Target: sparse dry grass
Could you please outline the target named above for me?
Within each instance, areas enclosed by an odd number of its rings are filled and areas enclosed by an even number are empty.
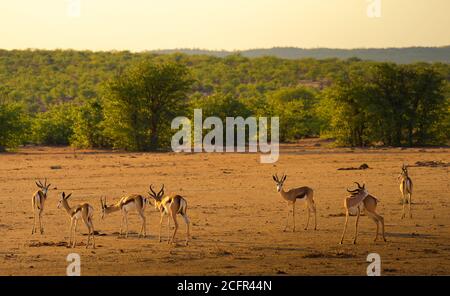
[[[0,154],[0,275],[64,275],[67,265],[66,256],[75,250],[66,248],[69,220],[64,210],[55,208],[61,191],[74,192],[69,203],[90,202],[96,210],[94,225],[100,235],[96,236],[97,250],[84,249],[86,227],[80,222],[77,240],[84,275],[146,275],[207,274],[212,275],[267,274],[310,275],[341,274],[364,275],[367,267],[366,256],[374,251],[381,255],[384,273],[389,275],[412,274],[450,274],[450,195],[449,168],[442,166],[410,167],[410,174],[414,181],[413,208],[414,219],[400,220],[401,211],[399,187],[396,178],[403,163],[414,164],[418,162],[450,162],[450,149],[359,149],[327,148],[325,144],[312,141],[304,141],[298,145],[284,146],[279,162],[275,164],[260,164],[257,154],[227,154],[113,153],[106,151],[77,151],[75,158],[72,149],[39,147],[22,149],[12,154]],[[130,214],[130,238],[118,238],[121,217],[119,213],[100,219],[100,196],[106,196],[110,204],[124,194],[138,193],[145,194],[150,183],[157,184],[165,183],[168,193],[175,192],[186,197],[189,203],[188,213],[192,221],[192,240],[188,247],[183,246],[185,227],[181,217],[178,235],[179,244],[168,246],[165,224],[163,230],[163,243],[158,243],[159,215],[151,206],[146,209],[148,238],[140,239],[135,234],[139,229],[140,221],[135,214]],[[373,242],[375,226],[368,217],[361,217],[358,246],[352,245],[354,218],[351,218],[344,246],[338,245],[344,221],[343,200],[347,194],[345,190],[355,181],[364,182],[371,193],[380,199],[378,212],[385,217],[387,243]],[[318,231],[302,230],[306,219],[303,205],[297,206],[297,232],[283,232],[286,215],[286,205],[277,194],[271,176],[275,172],[288,174],[287,187],[308,185],[314,188],[318,212]],[[45,235],[31,235],[31,195],[35,190],[34,179],[46,177],[58,189],[50,191],[44,217]],[[341,167],[357,167],[366,162],[371,169],[365,170],[337,171]]]

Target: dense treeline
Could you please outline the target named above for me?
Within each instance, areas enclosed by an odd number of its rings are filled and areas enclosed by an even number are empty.
[[[450,63],[450,46],[442,47],[419,47],[397,48],[371,48],[349,49],[317,48],[308,49],[292,47],[277,47],[265,49],[251,49],[238,52],[245,57],[254,58],[268,56],[273,56],[286,59],[303,59],[307,58],[322,59],[332,58],[347,59],[352,57],[356,57],[360,59],[384,62],[391,62],[395,63],[406,64],[424,61],[431,62],[437,62]],[[221,57],[232,55],[238,53],[235,51],[220,51],[196,49],[185,49],[166,50],[154,50],[153,53],[168,54],[179,52],[194,55],[209,55]]]
[[[322,60],[307,59],[297,60],[286,60],[273,57],[247,58],[240,55],[233,55],[222,58],[203,55],[191,56],[181,54],[159,55],[148,53],[71,51],[0,51],[0,149],[28,143],[55,145],[72,145],[78,147],[104,147],[131,150],[152,150],[169,146],[171,136],[170,123],[175,116],[192,116],[194,108],[202,108],[205,116],[280,116],[280,136],[282,141],[294,141],[303,137],[319,136],[336,138],[340,144],[353,146],[382,145],[404,146],[448,144],[449,138],[450,65],[442,63],[401,65],[364,61],[354,58],[343,60],[332,59]]]

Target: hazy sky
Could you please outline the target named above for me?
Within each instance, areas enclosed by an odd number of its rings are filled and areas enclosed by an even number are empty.
[[[66,48],[100,50],[123,49],[134,51],[152,49],[186,48],[227,49],[267,48],[277,46],[350,48],[363,47],[440,46],[450,44],[450,0],[0,0],[0,48],[8,49],[21,48]],[[367,11],[370,4],[375,1],[381,1],[381,18],[369,17]],[[80,8],[78,16],[77,1]]]

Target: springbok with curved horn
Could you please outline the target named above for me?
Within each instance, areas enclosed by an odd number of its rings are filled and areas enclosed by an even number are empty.
[[[306,200],[307,212],[307,219],[305,229],[306,231],[308,228],[310,217],[310,212],[314,212],[314,230],[318,229],[317,228],[316,213],[316,208],[315,203],[313,197],[313,190],[309,187],[302,187],[291,189],[287,192],[283,190],[283,186],[287,176],[283,175],[280,180],[276,174],[272,176],[274,181],[277,185],[277,190],[282,198],[287,201],[288,205],[288,211],[285,229],[283,230],[286,231],[287,229],[289,220],[290,212],[290,207],[292,204],[293,220],[293,232],[295,232],[295,204],[297,200]]]
[[[341,239],[340,244],[342,244],[344,239],[348,221],[350,215],[356,215],[355,230],[355,234],[353,244],[356,244],[358,233],[358,224],[361,210],[364,209],[368,216],[376,223],[377,227],[376,237],[374,241],[378,240],[379,231],[379,227],[381,223],[381,231],[383,240],[386,241],[384,230],[384,218],[376,213],[376,209],[378,201],[375,197],[369,194],[365,187],[364,183],[362,187],[359,183],[355,182],[358,188],[354,190],[347,189],[347,191],[352,194],[344,200],[344,205],[346,212],[346,218],[344,228]]]
[[[68,199],[72,196],[72,193],[66,196],[65,192],[63,192],[57,206],[59,209],[62,205],[64,209],[65,209],[71,220],[69,237],[69,241],[68,243],[69,247],[75,248],[76,244],[76,235],[78,220],[82,219],[88,229],[88,237],[86,247],[87,248],[89,247],[91,235],[93,242],[93,247],[95,250],[95,236],[93,223],[92,218],[93,218],[94,210],[92,206],[87,203],[83,203],[76,206],[70,207],[68,203]],[[73,241],[71,240],[73,236]]]
[[[403,164],[401,173],[398,177],[398,180],[400,180],[400,190],[402,194],[402,202],[403,206],[402,211],[402,215],[401,219],[405,218],[405,204],[408,203],[408,205],[409,217],[412,218],[412,214],[411,209],[413,184],[411,179],[408,174],[408,170],[406,165],[404,164]]]
[[[190,221],[187,215],[187,203],[186,199],[179,195],[172,195],[164,196],[164,183],[161,189],[157,194],[153,189],[151,184],[150,189],[149,196],[154,199],[155,203],[155,208],[159,211],[161,215],[160,220],[159,241],[161,242],[161,231],[163,219],[165,215],[168,215],[167,226],[168,224],[168,244],[173,243],[178,229],[177,214],[182,216],[186,224],[187,229],[186,236],[186,240],[185,245],[187,246],[189,242],[190,232]],[[170,234],[170,218],[174,221],[175,227],[172,237],[169,240]]]
[[[104,199],[100,198],[102,213],[102,219],[104,219],[106,215],[120,210],[122,214],[122,217],[120,229],[120,236],[123,232],[123,225],[125,220],[126,233],[125,231],[125,238],[128,238],[128,213],[134,209],[141,218],[142,222],[140,231],[137,237],[146,237],[146,225],[145,208],[147,203],[147,199],[140,195],[135,194],[129,195],[123,197],[115,204],[107,206],[107,202],[106,197]]]
[[[44,228],[42,224],[42,217],[44,209],[45,202],[47,198],[48,192],[51,185],[52,184],[47,184],[47,179],[45,179],[44,184],[39,180],[35,182],[37,186],[39,189],[33,194],[32,199],[32,208],[34,219],[32,231],[33,235],[36,231],[36,215],[38,216],[40,231],[41,234],[45,233],[44,232]]]

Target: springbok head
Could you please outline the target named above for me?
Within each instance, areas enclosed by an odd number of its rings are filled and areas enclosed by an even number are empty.
[[[348,189],[347,190],[352,196],[362,194],[362,193],[366,194],[368,193],[365,187],[365,186],[364,182],[362,186],[357,182],[353,182],[357,185],[357,188],[352,190]]]
[[[402,171],[401,175],[404,176],[406,176],[407,178],[408,174],[408,169],[406,165],[404,163],[402,167]]]
[[[279,192],[281,191],[285,181],[287,177],[288,176],[283,174],[283,175],[280,180],[277,174],[276,174],[272,176],[277,186],[277,191]]]
[[[45,197],[46,197],[48,192],[51,185],[52,184],[48,184],[47,186],[47,178],[45,178],[44,183],[44,185],[40,180],[36,181],[35,182],[37,186],[37,187],[41,189]]]
[[[72,195],[72,193],[71,193],[68,195],[65,194],[65,192],[62,192],[61,197],[57,205],[58,210],[64,202],[68,202],[67,201]]]
[[[151,184],[149,188],[150,190],[148,193],[151,198],[155,201],[155,207],[157,210],[161,202],[163,197],[164,197],[164,183],[158,193],[156,193],[153,189],[153,185]]]

